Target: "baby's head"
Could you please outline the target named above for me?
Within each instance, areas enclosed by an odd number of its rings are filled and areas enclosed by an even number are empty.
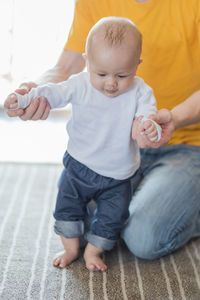
[[[140,33],[134,23],[128,19],[119,17],[106,17],[97,22],[90,31],[87,38],[86,47],[86,59],[88,71],[90,74],[90,80],[93,86],[98,90],[109,97],[115,97],[127,91],[132,87],[137,68],[140,62],[140,57],[142,45],[142,38]]]

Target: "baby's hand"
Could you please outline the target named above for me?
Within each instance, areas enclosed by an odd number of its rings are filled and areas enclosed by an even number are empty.
[[[161,137],[162,133],[162,129],[154,120],[146,118],[142,116],[137,117],[133,122],[132,131],[132,136],[133,140],[136,140],[139,147],[142,148],[157,148],[161,146],[162,145],[160,142]]]
[[[155,125],[152,121],[148,120],[143,123],[143,129],[141,133],[141,134],[145,134],[149,139],[152,142],[154,142],[158,140],[158,133],[157,129]]]
[[[16,94],[12,93],[14,94],[9,95],[6,100],[7,109],[13,110],[18,108],[18,100]]]

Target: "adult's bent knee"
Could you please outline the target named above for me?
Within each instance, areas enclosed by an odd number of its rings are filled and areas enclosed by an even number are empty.
[[[165,244],[162,240],[161,242],[160,236],[155,228],[151,224],[147,224],[145,221],[140,224],[138,222],[134,222],[133,221],[129,222],[125,228],[122,233],[122,237],[130,251],[136,256],[140,258],[148,260],[152,260],[157,259],[165,255],[170,252],[167,241]]]
[[[122,235],[122,237],[124,240],[129,250],[137,257],[143,259],[149,260],[153,260],[163,255],[159,255],[156,253],[154,245],[147,245],[136,243],[135,244],[133,240],[131,241],[126,235]]]

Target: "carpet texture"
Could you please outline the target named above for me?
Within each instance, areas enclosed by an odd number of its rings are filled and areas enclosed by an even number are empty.
[[[169,256],[151,262],[135,258],[127,249],[123,242],[119,242],[113,251],[103,254],[109,269],[106,273],[90,272],[85,268],[82,257],[65,269],[61,270],[52,266],[52,258],[54,254],[62,249],[60,241],[53,231],[53,221],[52,212],[54,208],[57,190],[56,184],[62,168],[58,165],[37,165],[2,163],[0,167],[0,299],[7,300],[21,300],[25,299],[46,300],[60,299],[75,300],[128,300],[146,299],[151,300],[177,300],[181,299],[200,300],[200,239],[196,239],[183,248]]]

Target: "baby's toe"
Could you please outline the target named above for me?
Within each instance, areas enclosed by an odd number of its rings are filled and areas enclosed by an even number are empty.
[[[94,271],[96,270],[96,266],[93,264],[89,264],[85,266],[89,269],[87,270]]]
[[[53,265],[55,266],[59,266],[61,262],[61,260],[58,256],[57,258],[53,259]]]

